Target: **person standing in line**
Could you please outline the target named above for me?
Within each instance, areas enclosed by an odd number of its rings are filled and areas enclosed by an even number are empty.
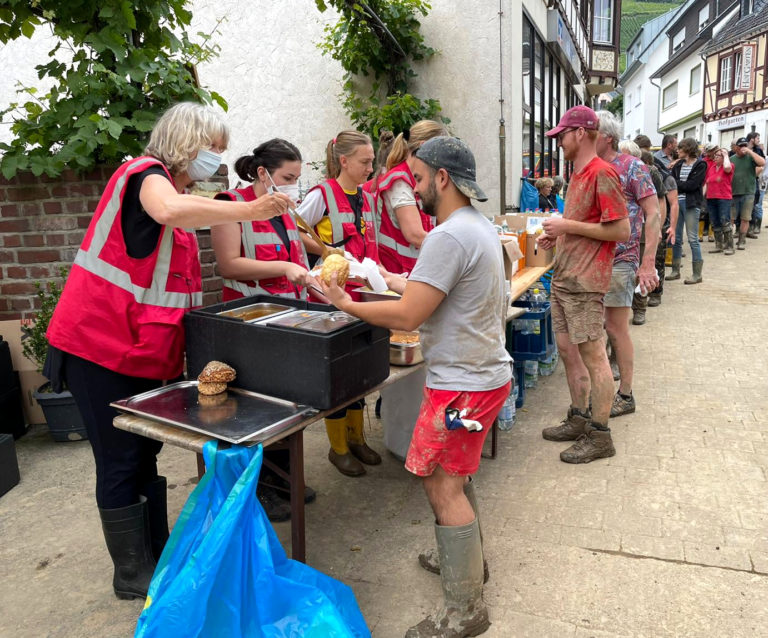
[[[704,194],[715,237],[715,247],[708,252],[712,254],[724,252],[725,255],[734,255],[733,235],[730,216],[732,193],[733,167],[726,151],[715,144],[707,144],[705,150],[707,169],[704,185]]]
[[[738,226],[738,237],[737,250],[746,250],[746,237],[752,218],[757,169],[765,166],[765,160],[749,147],[749,142],[743,137],[736,140],[733,154],[730,159],[734,169],[732,187],[731,221]]]
[[[706,177],[707,167],[705,162],[699,158],[699,146],[694,138],[686,138],[678,143],[678,151],[679,159],[672,168],[672,173],[678,185],[680,213],[676,230],[676,240],[673,250],[673,261],[679,264],[681,259],[683,226],[684,225],[691,251],[692,269],[692,277],[684,279],[684,284],[696,284],[702,281],[703,258],[699,238],[699,224],[701,209],[704,204],[703,186]]]
[[[379,233],[379,252],[382,266],[390,272],[408,274],[414,266],[421,245],[434,224],[430,216],[424,213],[414,193],[415,184],[411,169],[413,162],[413,154],[425,141],[434,137],[448,135],[443,124],[429,120],[422,120],[413,124],[407,132],[399,133],[392,142],[386,161],[387,172],[376,183],[374,189],[377,200],[377,209],[380,222]]]
[[[361,187],[373,172],[374,152],[370,137],[357,131],[350,130],[341,132],[326,145],[326,163],[328,178],[310,190],[296,212],[306,223],[313,227],[321,240],[332,247],[342,248],[360,262],[367,256],[379,264],[374,197]],[[360,400],[326,418],[325,423],[330,445],[328,459],[345,476],[357,477],[366,474],[364,465],[377,465],[381,463],[381,456],[367,444],[364,433],[364,400]],[[323,249],[307,235],[301,234],[308,253],[320,255]],[[350,281],[345,288],[357,297],[355,290],[362,285]]]
[[[331,285],[320,284],[333,305],[374,325],[403,330],[420,329],[427,376],[422,405],[406,460],[406,469],[421,478],[435,517],[435,531],[439,560],[435,570],[440,572],[444,600],[440,610],[409,629],[405,638],[449,637],[462,638],[483,634],[489,627],[488,611],[482,598],[484,576],[482,540],[471,475],[478,470],[484,440],[511,388],[510,358],[505,348],[502,329],[505,319],[505,281],[501,248],[494,226],[471,204],[471,198],[486,202],[487,198],[476,181],[475,159],[468,146],[456,138],[438,136],[427,141],[416,151],[413,166],[416,193],[420,196],[425,213],[436,216],[437,224],[425,240],[409,279],[386,273],[388,287],[403,294],[399,301],[356,303],[332,281]],[[481,431],[469,430],[470,423]]]
[[[756,171],[757,181],[755,193],[754,206],[750,226],[746,234],[747,238],[756,239],[761,230],[763,213],[762,208],[763,202],[763,198],[765,190],[760,188],[760,178],[765,168],[757,166]],[[765,154],[760,139],[760,134],[754,131],[747,134],[746,138],[749,144],[749,148],[762,158],[765,159]]]
[[[111,177],[95,211],[50,322],[47,337],[50,344],[46,375],[55,387],[64,381],[73,395],[85,424],[96,465],[96,498],[107,548],[114,564],[113,589],[118,598],[146,597],[148,586],[168,536],[166,478],[158,474],[157,457],[163,443],[113,427],[113,419],[119,414],[109,403],[163,386],[164,381],[179,379],[183,372],[185,343],[183,319],[186,312],[202,304],[202,281],[197,238],[190,228],[271,218],[285,213],[292,201],[281,192],[251,202],[228,202],[183,194],[193,182],[207,179],[216,173],[229,140],[229,129],[215,110],[196,103],[179,103],[167,110],[154,126],[144,156],[124,162]]]
[[[604,297],[610,286],[616,242],[629,240],[630,234],[629,215],[619,176],[611,165],[597,156],[597,146],[599,122],[596,112],[585,106],[574,106],[565,113],[556,127],[545,134],[556,139],[566,161],[573,161],[573,171],[566,196],[564,216],[552,216],[543,222],[545,232],[539,238],[539,245],[545,249],[557,246],[551,290],[552,323],[558,349],[564,362],[571,401],[566,418],[556,427],[544,428],[542,438],[553,441],[576,441],[571,447],[561,452],[561,461],[569,463],[583,463],[616,455],[608,424],[614,387],[604,341]]]
[[[677,159],[677,139],[675,135],[666,134],[662,139],[661,149],[654,153],[654,160],[662,165],[662,167],[668,170],[670,169],[670,164]]]
[[[618,141],[622,138],[622,122],[608,111],[601,111],[597,149],[598,155],[613,166],[619,174],[628,208],[631,233],[628,241],[618,243],[616,247],[610,288],[605,298],[605,326],[619,369],[619,387],[613,401],[610,416],[615,417],[634,412],[636,407],[632,389],[634,366],[634,348],[629,329],[632,300],[637,284],[646,294],[656,287],[655,256],[657,246],[661,236],[657,195],[646,165],[634,156],[618,153]],[[640,260],[640,238],[645,227],[647,251]]]

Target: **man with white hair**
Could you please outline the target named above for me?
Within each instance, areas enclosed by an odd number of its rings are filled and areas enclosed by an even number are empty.
[[[623,132],[623,123],[610,112],[600,110],[597,149],[598,156],[613,166],[619,175],[627,202],[631,231],[630,240],[617,244],[614,259],[611,287],[605,298],[605,325],[612,347],[615,352],[620,374],[620,384],[611,409],[611,418],[635,412],[635,401],[632,390],[634,359],[634,350],[629,328],[634,289],[638,283],[642,292],[650,292],[655,289],[657,281],[655,262],[656,249],[661,236],[659,206],[656,190],[652,182],[648,167],[638,158],[617,151]],[[640,256],[640,242],[644,224],[646,242],[644,254]]]

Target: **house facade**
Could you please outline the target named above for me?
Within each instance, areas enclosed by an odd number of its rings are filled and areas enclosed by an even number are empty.
[[[706,139],[727,148],[732,141],[751,132],[759,133],[763,142],[768,134],[768,79],[765,74],[768,63],[768,0],[742,0],[738,5],[738,11],[704,49],[705,65],[703,113]]]

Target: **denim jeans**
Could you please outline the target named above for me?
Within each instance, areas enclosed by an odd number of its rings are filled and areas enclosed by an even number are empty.
[[[762,220],[763,214],[763,200],[765,191],[759,191],[759,195],[756,202],[755,202],[752,214],[752,218],[751,220],[753,224],[760,224]]]
[[[710,218],[710,222],[714,230],[723,230],[729,227],[731,219],[730,217],[731,203],[731,199],[707,199],[707,207]]]
[[[692,262],[703,261],[700,246],[698,239],[698,233],[700,214],[700,208],[696,207],[688,209],[686,207],[685,200],[679,201],[679,215],[676,230],[675,244],[673,248],[673,259],[677,260],[681,259],[682,253],[682,233],[684,224],[691,251]]]

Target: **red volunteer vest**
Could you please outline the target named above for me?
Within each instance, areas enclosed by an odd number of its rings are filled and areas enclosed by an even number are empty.
[[[241,222],[241,257],[263,261],[282,261],[295,263],[308,269],[308,260],[295,223],[291,215],[286,214],[281,217],[286,229],[290,246],[290,253],[286,248],[280,236],[275,230],[270,221]],[[306,290],[291,283],[285,276],[250,281],[223,279],[223,301],[261,294],[273,295],[282,297],[306,299]],[[234,201],[252,201],[257,198],[251,186],[219,193]]]
[[[141,157],[125,163],[113,174],[101,198],[76,257],[67,281],[48,328],[47,338],[53,346],[124,375],[160,380],[178,377],[183,368],[184,338],[183,317],[186,312],[202,304],[202,282],[197,240],[195,232],[163,226],[156,250],[147,258],[135,259],[127,255],[121,224],[122,200],[129,177],[154,165],[164,166],[155,158]]]
[[[410,273],[414,267],[419,253],[419,249],[407,241],[400,228],[395,212],[388,210],[383,195],[389,189],[399,180],[403,181],[413,190],[415,186],[415,181],[406,161],[394,167],[383,176],[379,183],[377,195],[378,203],[378,215],[380,219],[379,242],[379,249],[382,265],[389,271],[395,273]],[[423,212],[417,198],[417,205],[422,226],[428,232],[434,227],[431,217]]]

